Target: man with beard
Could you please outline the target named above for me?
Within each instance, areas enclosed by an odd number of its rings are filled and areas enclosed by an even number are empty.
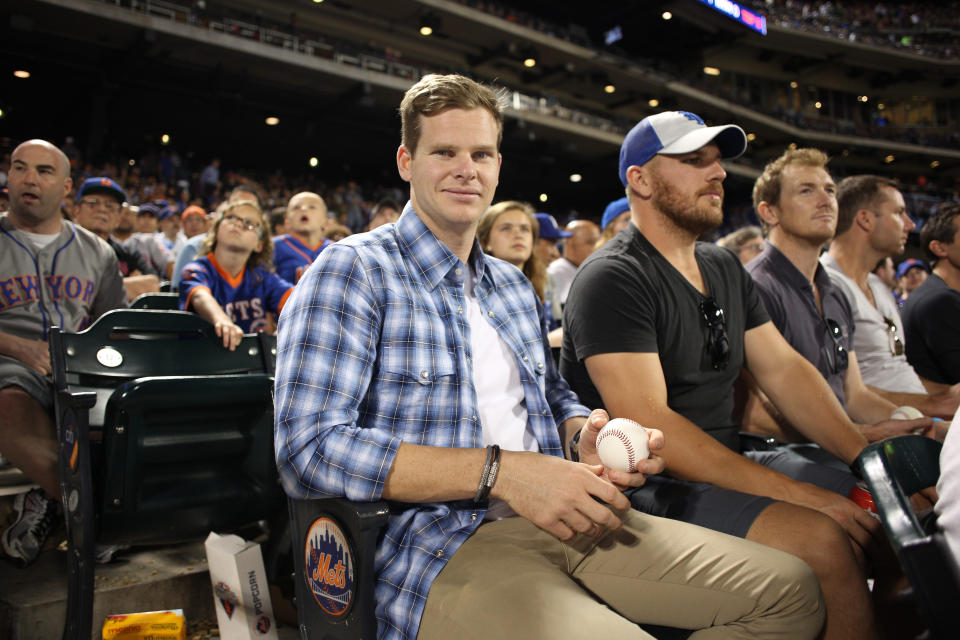
[[[669,476],[648,478],[644,486],[628,491],[634,508],[722,531],[792,553],[806,561],[818,575],[827,607],[826,638],[876,638],[878,634],[860,555],[882,536],[878,521],[846,497],[857,481],[851,473],[810,462],[789,451],[740,453],[732,387],[743,365],[773,402],[805,435],[848,464],[854,460],[868,441],[850,420],[818,371],[789,345],[772,325],[750,278],[732,252],[696,239],[722,222],[723,183],[726,173],[719,160],[739,156],[746,148],[746,134],[735,124],[708,128],[698,116],[685,112],[666,112],[645,118],[626,136],[620,152],[620,176],[630,204],[632,223],[583,263],[572,285],[565,310],[561,372],[586,404],[604,407],[612,417],[625,417],[663,430],[666,444],[661,451]],[[916,421],[914,428],[931,424],[925,419]]]
[[[853,311],[855,331],[853,344],[863,380],[870,388],[897,405],[910,405],[928,415],[951,419],[960,404],[960,382],[931,394],[906,358],[904,344],[904,332],[897,304],[890,290],[871,270],[882,257],[903,254],[909,232],[916,227],[907,214],[905,202],[896,182],[880,176],[862,175],[845,178],[838,185],[838,213],[837,232],[828,253],[820,259],[832,279],[843,291]]]
[[[833,238],[837,220],[837,187],[826,168],[828,157],[820,149],[789,149],[765,167],[753,190],[754,207],[767,235],[767,244],[761,253],[746,265],[769,315],[777,328],[791,345],[818,369],[853,419],[867,423],[885,421],[897,407],[865,386],[861,378],[853,345],[854,326],[852,310],[843,292],[835,285],[818,260],[821,247]],[[766,420],[765,397],[753,389],[748,396],[745,425],[768,433],[770,429],[782,440],[805,440],[786,425],[771,424]],[[862,434],[871,441],[912,432],[899,421],[894,425],[864,427]]]

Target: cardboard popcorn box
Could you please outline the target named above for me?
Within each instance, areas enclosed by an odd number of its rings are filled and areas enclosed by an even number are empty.
[[[185,640],[186,634],[186,624],[182,609],[177,610],[146,612],[114,615],[106,616],[102,629],[102,640]]]
[[[221,535],[211,532],[205,542],[206,552],[213,590],[214,603],[221,637],[231,640],[278,640],[274,615],[264,568],[260,545],[254,542],[249,542],[235,535]]]

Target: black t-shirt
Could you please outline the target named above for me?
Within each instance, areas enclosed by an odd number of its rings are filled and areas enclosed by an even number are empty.
[[[932,274],[910,294],[905,303],[901,313],[905,334],[904,338],[907,359],[918,375],[934,382],[952,385],[960,381],[960,292],[950,288],[937,274]]]
[[[695,254],[707,291],[723,310],[731,357],[725,369],[714,370],[709,349],[710,331],[699,307],[704,297],[647,240],[632,223],[628,227],[589,258],[578,270],[565,305],[561,373],[587,407],[603,407],[602,399],[586,372],[584,360],[591,355],[616,352],[659,353],[667,388],[669,406],[733,450],[738,450],[737,427],[733,418],[734,399],[733,386],[743,362],[744,331],[770,321],[750,277],[732,252],[711,244],[697,242]]]
[[[142,275],[159,275],[156,271],[136,249],[125,247],[117,242],[112,238],[108,238],[108,243],[114,251],[119,263],[121,275],[126,278],[134,271],[139,270]]]

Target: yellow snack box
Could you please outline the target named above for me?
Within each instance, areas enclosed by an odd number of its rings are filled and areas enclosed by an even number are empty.
[[[186,624],[182,609],[114,615],[106,616],[102,630],[102,640],[186,640]]]

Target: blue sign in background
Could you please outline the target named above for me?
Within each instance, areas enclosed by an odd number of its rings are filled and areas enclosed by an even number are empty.
[[[746,8],[738,3],[731,0],[700,0],[700,2],[750,28],[764,35],[767,35],[766,19],[763,15]]]

